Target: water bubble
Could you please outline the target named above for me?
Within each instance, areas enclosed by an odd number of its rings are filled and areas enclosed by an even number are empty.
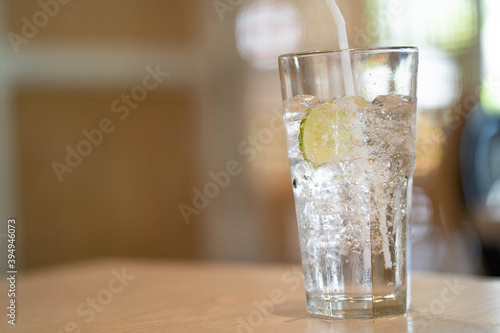
[[[373,105],[382,107],[387,108],[399,108],[404,106],[408,106],[409,107],[412,105],[403,99],[400,99],[402,98],[391,95],[385,95],[383,96],[377,96],[372,103]]]
[[[355,126],[351,123],[346,123],[348,124],[344,124],[343,126],[346,131],[349,131]]]
[[[319,98],[311,95],[298,95],[284,102],[284,106],[285,112],[306,112],[308,108],[321,104]]]

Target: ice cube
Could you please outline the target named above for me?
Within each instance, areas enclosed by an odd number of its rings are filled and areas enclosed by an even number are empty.
[[[351,96],[346,96],[338,100],[335,106],[336,109],[341,109],[343,110],[352,116],[355,117],[357,112],[361,109],[366,108],[369,104],[365,99],[361,97]]]
[[[284,102],[284,106],[285,112],[305,112],[310,108],[317,105],[321,104],[319,98],[311,95],[298,95]]]
[[[411,107],[411,104],[406,100],[401,97],[399,97],[392,95],[382,95],[384,96],[379,96],[375,98],[372,104],[375,106],[378,106],[391,109],[393,108],[410,107]]]

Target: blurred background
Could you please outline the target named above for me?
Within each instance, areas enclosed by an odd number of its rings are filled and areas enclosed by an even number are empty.
[[[17,218],[18,265],[26,270],[98,257],[123,257],[256,262],[300,262],[298,239],[281,114],[281,95],[276,56],[286,52],[337,49],[337,31],[323,0],[105,0],[1,0],[0,5],[1,40],[0,51],[0,246],[6,254],[7,219]],[[421,49],[419,83],[418,151],[413,200],[413,269],[479,274],[500,275],[500,46],[498,42],[500,3],[496,0],[338,0],[346,19],[351,47],[414,45]],[[6,255],[0,255],[0,265],[5,273]]]

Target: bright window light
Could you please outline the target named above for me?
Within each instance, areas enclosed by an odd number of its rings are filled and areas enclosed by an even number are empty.
[[[485,21],[483,28],[482,38],[483,70],[483,85],[481,101],[487,113],[500,113],[500,43],[499,39],[500,27],[500,1],[496,0],[485,0],[484,3],[485,13],[484,11]]]
[[[278,68],[278,56],[285,53],[289,53],[295,51],[300,44],[302,33],[302,23],[300,17],[299,12],[294,5],[286,1],[278,0],[260,0],[247,4],[238,15],[236,21],[236,38],[238,51],[241,57],[250,63],[250,65],[259,70],[272,70]]]

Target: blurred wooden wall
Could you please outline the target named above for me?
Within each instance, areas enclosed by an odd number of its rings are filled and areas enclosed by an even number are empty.
[[[187,228],[177,209],[178,202],[189,201],[198,159],[191,148],[199,139],[196,124],[188,120],[196,116],[196,107],[186,90],[158,92],[151,95],[123,121],[109,109],[110,102],[120,95],[121,91],[69,91],[62,89],[45,89],[41,88],[19,88],[16,94],[14,105],[17,130],[21,204],[22,214],[21,221],[24,250],[23,261],[27,267],[101,255],[167,256],[184,257],[194,256],[193,228]],[[85,129],[91,131],[98,128],[102,119],[111,119],[113,132],[103,135],[102,143],[93,150],[71,173],[62,173],[60,182],[52,166],[54,160],[66,166],[67,145],[76,151],[80,141],[87,140],[81,131]]]
[[[201,14],[203,6],[200,1],[194,0],[175,1],[171,0],[108,0],[104,1],[90,0],[83,1],[67,0],[42,0],[50,17],[46,24],[40,27],[35,42],[44,43],[76,43],[92,46],[98,43],[108,44],[133,43],[139,46],[158,45],[167,45],[173,48],[192,45],[201,42],[202,37],[202,21]],[[6,13],[7,25],[7,31],[22,35],[22,30],[25,24],[23,17],[27,18],[31,23],[44,22],[42,15],[36,13],[43,9],[38,0],[4,0],[4,9]]]
[[[180,202],[190,203],[194,186],[202,164],[200,151],[202,99],[198,62],[193,60],[205,47],[206,6],[199,1],[135,0],[74,1],[53,6],[56,1],[47,1],[54,14],[27,43],[19,44],[19,52],[15,52],[8,43],[4,46],[13,69],[10,81],[10,105],[14,134],[17,191],[20,228],[19,239],[22,266],[28,268],[92,257],[113,255],[183,258],[194,258],[199,251],[198,243],[199,226],[187,227],[178,208]],[[85,137],[81,131],[95,129],[104,118],[112,119],[114,131],[104,135],[103,141],[70,173],[64,173],[60,182],[51,165],[55,161],[65,164],[68,145],[74,150]],[[112,112],[112,102],[142,83],[148,66],[171,74],[134,109],[130,107],[130,117],[120,120],[121,114]],[[43,20],[40,3],[34,0],[7,0],[2,3],[7,23],[4,31],[26,37],[26,21]]]

